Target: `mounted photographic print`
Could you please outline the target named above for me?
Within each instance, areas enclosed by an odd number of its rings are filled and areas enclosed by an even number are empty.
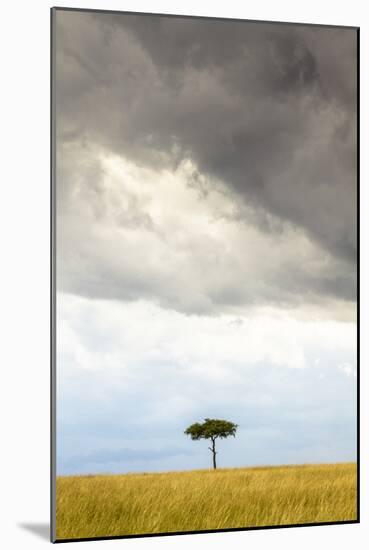
[[[346,27],[52,8],[52,449],[52,541],[63,541],[355,522],[359,521],[358,503],[357,311],[358,263],[357,247],[358,215],[358,28]]]

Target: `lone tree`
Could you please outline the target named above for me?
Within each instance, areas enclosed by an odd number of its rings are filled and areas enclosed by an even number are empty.
[[[235,437],[235,435],[238,425],[226,420],[214,419],[205,418],[204,423],[195,423],[188,427],[184,432],[186,435],[190,435],[192,440],[210,439],[212,443],[212,446],[207,448],[212,452],[213,466],[216,470],[216,456],[217,452],[215,449],[215,442],[218,437],[222,439],[231,436]]]

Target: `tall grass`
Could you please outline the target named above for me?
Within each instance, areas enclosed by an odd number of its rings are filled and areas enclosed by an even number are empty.
[[[57,539],[201,530],[324,522],[356,520],[356,464],[322,465],[221,469],[215,471],[201,470],[182,472],[138,474],[57,477]]]

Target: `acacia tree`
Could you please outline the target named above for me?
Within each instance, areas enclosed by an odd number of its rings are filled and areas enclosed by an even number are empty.
[[[238,425],[226,420],[214,419],[205,418],[204,423],[195,423],[188,427],[184,432],[186,435],[190,435],[192,440],[210,439],[212,443],[212,447],[208,447],[212,453],[213,466],[216,470],[216,456],[217,452],[215,449],[215,442],[218,437],[222,439],[231,436],[235,437],[235,435]]]

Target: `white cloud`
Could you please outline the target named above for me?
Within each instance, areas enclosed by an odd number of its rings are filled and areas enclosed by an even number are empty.
[[[318,322],[294,319],[286,313],[271,308],[239,317],[236,325],[232,316],[224,315],[216,317],[190,316],[166,309],[145,301],[127,303],[111,300],[91,300],[66,294],[58,293],[58,353],[72,359],[73,368],[97,370],[116,370],[134,375],[133,365],[145,365],[148,370],[151,364],[170,365],[171,369],[186,372],[189,377],[207,377],[236,380],[250,366],[260,363],[291,368],[320,367],[315,354],[349,354],[355,351],[355,326],[350,323],[326,320]],[[348,363],[342,363],[339,368],[348,368]]]
[[[338,368],[348,377],[355,377],[356,375],[356,373],[354,367],[351,363],[341,363]]]

